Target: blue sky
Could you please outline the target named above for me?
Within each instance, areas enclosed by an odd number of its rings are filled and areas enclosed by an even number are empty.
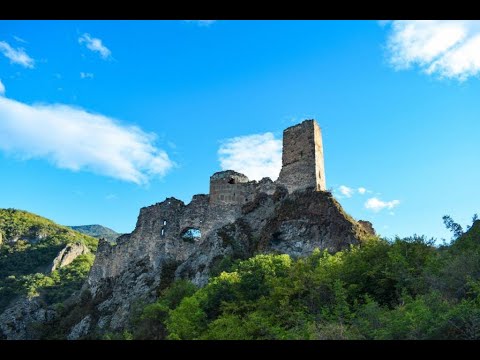
[[[479,117],[480,25],[473,21],[411,22],[339,21],[0,21],[0,206],[29,210],[65,225],[102,224],[123,233],[132,231],[140,208],[174,196],[188,203],[196,193],[207,193],[210,174],[230,167],[254,179],[278,176],[283,129],[308,118],[315,118],[322,127],[327,185],[354,218],[370,220],[383,236],[422,234],[449,239],[450,235],[444,228],[441,217],[447,213],[464,226],[480,208]]]

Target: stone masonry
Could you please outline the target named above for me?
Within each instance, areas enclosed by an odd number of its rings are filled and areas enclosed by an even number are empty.
[[[300,124],[284,129],[283,139],[282,168],[277,182],[287,188],[289,192],[301,189],[312,188],[318,191],[322,191],[326,190],[322,137],[320,128],[315,120],[306,120]]]

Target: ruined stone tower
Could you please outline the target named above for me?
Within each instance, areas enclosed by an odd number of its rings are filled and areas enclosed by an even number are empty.
[[[242,205],[254,196],[255,189],[250,185],[248,177],[232,170],[228,170],[215,173],[210,178],[210,204],[230,205],[241,204]]]
[[[277,183],[285,186],[290,193],[296,190],[310,188],[320,191],[326,190],[322,139],[320,127],[314,119],[306,120],[299,124],[285,129],[283,133],[283,141],[282,168]]]

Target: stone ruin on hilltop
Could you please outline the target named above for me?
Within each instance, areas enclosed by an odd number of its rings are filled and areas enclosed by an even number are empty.
[[[114,245],[104,240],[100,240],[94,264],[80,294],[66,301],[62,315],[57,315],[57,320],[69,324],[68,339],[84,338],[94,334],[121,331],[126,328],[134,303],[155,301],[159,293],[176,279],[188,279],[200,286],[205,285],[210,277],[225,269],[225,263],[237,259],[245,259],[260,253],[285,253],[295,257],[306,256],[316,248],[334,253],[375,234],[370,223],[355,220],[344,212],[340,205],[326,188],[321,130],[315,120],[307,120],[299,124],[285,129],[283,135],[282,169],[276,182],[266,177],[259,181],[251,181],[243,174],[230,170],[215,173],[210,178],[210,193],[194,195],[191,202],[187,204],[172,197],[164,201],[141,209],[134,232],[119,237]],[[11,334],[17,334],[16,329],[12,329]]]

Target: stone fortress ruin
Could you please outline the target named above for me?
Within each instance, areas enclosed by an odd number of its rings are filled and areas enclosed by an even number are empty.
[[[184,204],[181,200],[171,197],[162,202],[141,209],[135,230],[130,234],[124,235],[117,239],[117,245],[131,243],[133,238],[143,239],[145,247],[152,246],[152,252],[160,251],[156,244],[163,244],[167,253],[174,252],[177,261],[184,261],[213,233],[218,229],[237,220],[246,214],[249,208],[255,208],[264,196],[277,197],[287,195],[299,191],[323,192],[326,188],[321,130],[315,120],[306,120],[301,123],[285,129],[283,133],[282,167],[278,179],[274,181],[267,177],[259,181],[250,181],[246,175],[230,170],[216,172],[210,178],[210,187],[209,194],[198,194],[193,196],[190,204]],[[120,267],[107,263],[100,267],[94,266],[92,272],[99,271],[104,276],[113,276],[121,271]],[[120,251],[121,245],[114,248],[104,247],[107,252]],[[269,214],[256,215],[266,224]],[[99,251],[99,260],[103,257]]]
[[[157,299],[159,293],[177,279],[186,279],[199,286],[204,286],[210,278],[228,270],[233,261],[247,259],[258,254],[287,254],[292,257],[301,257],[311,254],[316,248],[333,253],[357,244],[374,235],[374,230],[369,222],[357,221],[346,213],[330,192],[326,191],[322,141],[320,128],[314,120],[306,120],[300,124],[287,128],[283,134],[282,168],[276,182],[267,177],[259,181],[251,181],[244,175],[232,170],[217,172],[210,177],[210,193],[194,195],[189,205],[171,196],[161,202],[141,209],[133,233],[121,235],[114,244],[100,238],[94,263],[79,295],[72,296],[62,313],[54,314],[56,321],[62,321],[66,318],[69,324],[67,339],[77,339],[112,332],[120,332],[128,328],[133,309],[140,303],[151,303]],[[0,336],[9,339],[21,339],[28,338],[24,321],[16,322],[4,322],[12,325],[0,327]],[[24,308],[24,302],[20,302],[4,315],[30,312],[35,315],[40,305]]]
[[[274,181],[267,177],[259,181],[250,181],[247,176],[233,170],[227,170],[214,173],[210,178],[209,194],[200,194],[194,195],[191,202],[186,206],[178,199],[171,198],[161,203],[148,207],[146,211],[155,211],[154,217],[158,219],[161,227],[157,233],[163,238],[167,237],[176,239],[181,238],[192,241],[199,241],[213,230],[232,222],[242,215],[242,208],[261,194],[272,195],[280,188],[284,188],[289,194],[299,190],[305,190],[322,191],[326,190],[322,140],[320,128],[315,120],[306,120],[301,123],[290,127],[284,130],[283,135],[282,166],[278,179]],[[171,202],[182,203],[177,211],[172,212]]]
[[[230,170],[214,173],[210,178],[209,194],[194,195],[189,203],[170,197],[159,203],[141,209],[133,232],[119,237],[114,245],[100,239],[96,258],[84,287],[90,291],[94,311],[89,324],[87,331],[118,331],[127,326],[131,304],[139,300],[152,302],[161,290],[170,284],[175,279],[187,279],[199,286],[205,285],[210,277],[220,272],[225,261],[246,259],[260,253],[281,253],[296,257],[308,255],[316,249],[326,250],[332,253],[359,243],[374,233],[370,223],[357,221],[344,212],[341,206],[326,188],[321,131],[315,120],[306,120],[283,131],[282,169],[276,182],[267,177],[259,181],[251,181],[243,174]]]

